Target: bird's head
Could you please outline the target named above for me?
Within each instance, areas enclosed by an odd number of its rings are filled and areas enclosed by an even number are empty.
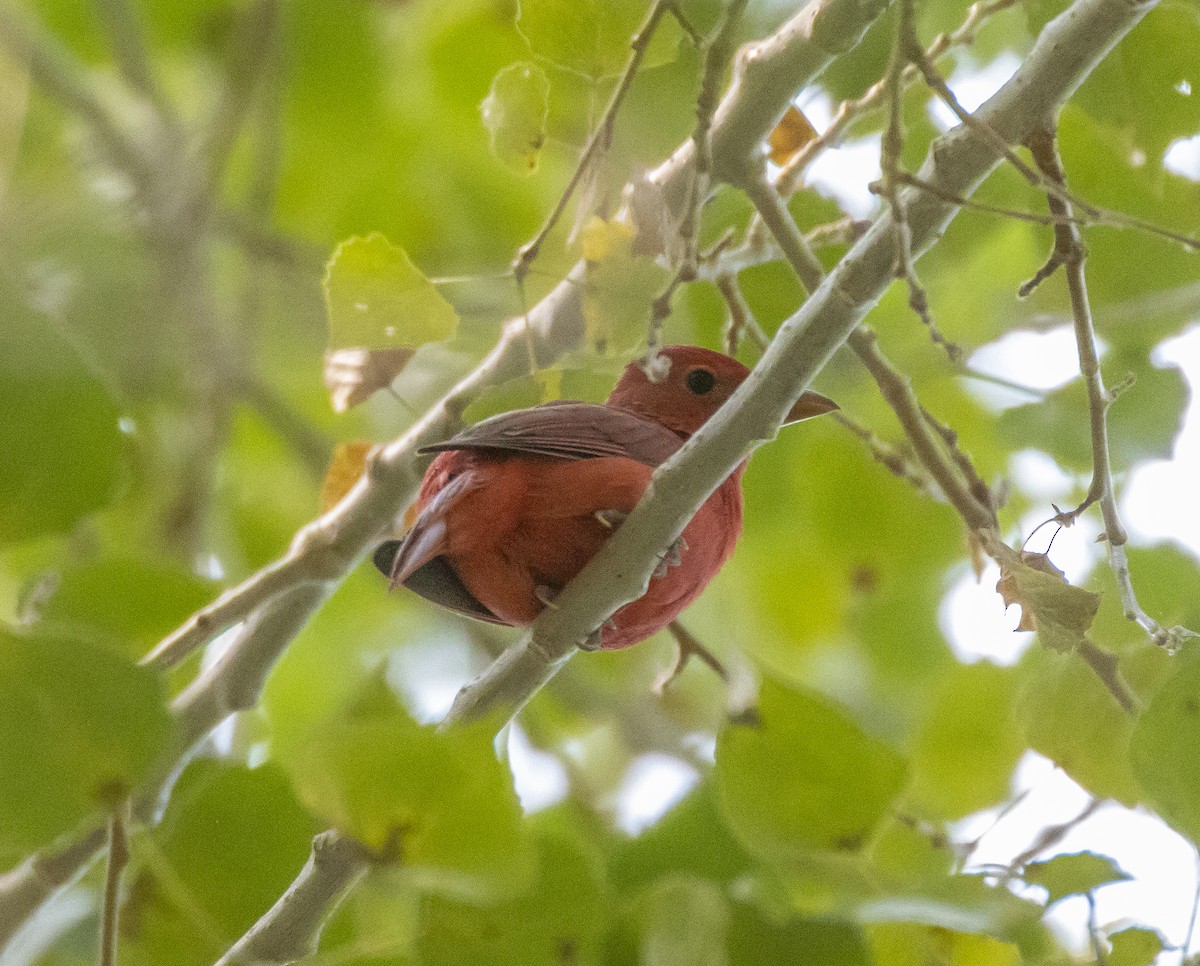
[[[637,361],[629,363],[608,400],[608,404],[630,410],[658,421],[675,432],[688,436],[697,431],[733,393],[750,372],[743,364],[724,354],[696,346],[677,345],[663,348],[659,353],[660,364],[666,364],[666,375],[658,381],[652,381]],[[790,423],[838,409],[833,401],[818,393],[804,392],[785,420]]]

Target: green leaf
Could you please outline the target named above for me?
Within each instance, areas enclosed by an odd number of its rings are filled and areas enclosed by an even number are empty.
[[[564,69],[597,79],[616,75],[622,71],[629,57],[631,42],[650,6],[644,0],[518,0],[517,27],[535,54]],[[664,16],[644,55],[642,66],[648,68],[674,59],[682,34],[676,21],[669,14]]]
[[[1165,944],[1162,936],[1155,930],[1134,927],[1122,930],[1108,937],[1111,949],[1107,957],[1108,966],[1151,966],[1162,951]]]
[[[453,308],[421,272],[417,270],[404,250],[388,241],[382,234],[373,233],[365,237],[350,238],[339,245],[329,261],[324,278],[324,288],[329,327],[329,345],[332,350],[347,348],[379,349],[416,348],[429,342],[449,339],[456,333],[458,318]]]
[[[864,733],[842,710],[816,695],[794,691],[768,680],[760,694],[761,725],[727,725],[717,739],[716,776],[719,799],[734,833],[753,850],[770,859],[787,860],[814,849],[856,851],[864,845],[906,783],[907,763],[891,746]]]
[[[50,595],[38,611],[38,631],[49,632],[59,629],[103,643],[130,657],[139,658],[163,637],[176,628],[191,614],[216,596],[216,585],[177,567],[129,558],[109,558],[64,569],[59,576]]]
[[[741,966],[868,966],[871,960],[864,935],[858,926],[845,920],[789,918],[783,921],[774,921],[753,905],[743,902],[733,902],[731,906],[730,926],[728,930],[729,962]]]
[[[729,904],[724,891],[713,882],[692,876],[674,874],[661,879],[638,896],[637,909],[640,953],[639,962],[645,966],[727,966],[726,938],[729,922]]]
[[[956,819],[1005,799],[1008,795],[1012,772],[1025,747],[1014,720],[1016,670],[985,663],[955,667],[944,680],[933,697],[926,721],[918,733],[913,754],[914,786],[911,796],[947,819]]]
[[[489,133],[491,149],[498,159],[511,169],[524,174],[531,174],[537,170],[540,153],[545,140],[550,84],[542,68],[531,62],[524,61],[507,66],[495,76],[488,94],[481,106],[483,124]]]
[[[1022,677],[1026,682],[1019,701],[1019,715],[1025,721],[1026,735],[1031,748],[1058,764],[1070,777],[1096,796],[1113,798],[1131,807],[1141,799],[1142,793],[1131,769],[1127,750],[1133,730],[1133,720],[1121,707],[1089,666],[1075,654],[1066,656],[1038,648],[1029,650],[1021,666]]]
[[[132,899],[126,922],[137,923],[129,932],[148,961],[184,966],[211,964],[277,900],[307,860],[312,837],[320,828],[294,797],[285,774],[272,762],[253,769],[202,758],[187,766],[174,787],[163,819],[148,843],[134,843],[143,868],[131,891]]]
[[[1059,855],[1045,861],[1031,863],[1026,866],[1023,878],[1029,884],[1044,887],[1048,893],[1047,906],[1052,905],[1069,896],[1091,893],[1101,886],[1130,879],[1111,858],[1091,852]]]
[[[1178,666],[1145,709],[1133,730],[1131,752],[1133,770],[1156,810],[1179,832],[1200,844],[1200,757],[1195,752],[1200,746],[1200,649],[1190,646],[1177,658]]]
[[[295,750],[287,763],[301,800],[323,818],[384,857],[402,857],[405,870],[440,876],[453,887],[472,893],[501,884],[524,871],[526,856],[518,803],[510,773],[493,753],[494,721],[443,731],[414,722],[381,679],[373,677],[349,705],[313,731],[305,745]]]
[[[878,966],[1021,966],[1023,960],[1019,946],[989,936],[919,923],[896,922],[871,927],[869,931],[873,961]]]
[[[162,682],[152,670],[136,666],[103,647],[48,637],[22,637],[0,631],[0,848],[31,849],[64,832],[97,809],[114,806],[137,785],[167,745],[173,722],[165,705]]]
[[[14,312],[6,291],[0,290],[8,316],[0,328],[0,467],[0,544],[66,531],[82,518],[107,504],[113,497],[122,467],[122,435],[118,425],[119,410],[108,389],[70,344],[44,321],[18,309]]]
[[[1104,367],[1110,386],[1133,371],[1136,380],[1109,409],[1109,435],[1114,469],[1127,470],[1139,461],[1169,458],[1182,424],[1183,413],[1190,394],[1184,377],[1177,367],[1154,368],[1150,366],[1125,365],[1120,362],[1106,362]],[[1038,402],[1012,408],[1001,413],[998,424],[1001,439],[1015,449],[1033,446],[1043,449],[1067,468],[1085,472],[1091,468],[1090,432],[1086,393],[1081,380],[1076,380]]]
[[[583,312],[588,346],[602,353],[622,353],[632,351],[645,339],[650,316],[651,304],[666,283],[667,274],[652,257],[637,253],[635,232],[632,227],[617,221],[606,221],[593,216],[582,230],[581,236],[586,269],[586,281],[583,298]]]
[[[609,914],[599,858],[580,839],[542,826],[535,831],[536,873],[531,887],[512,900],[484,906],[462,904],[442,897],[430,897],[424,904],[417,960],[426,966],[473,966],[483,962],[500,966],[558,966],[565,962],[592,963],[598,959]]]
[[[1161,4],[1144,19],[1095,70],[1080,89],[1073,101],[1093,118],[1126,135],[1129,151],[1140,150],[1149,164],[1157,168],[1167,146],[1177,138],[1188,137],[1200,130],[1200,100],[1194,94],[1200,90],[1200,59],[1194,55],[1200,48],[1200,12],[1194,3]]]
[[[632,840],[619,840],[613,855],[609,858],[609,875],[615,886],[622,891],[631,891],[671,872],[683,872],[717,881],[730,882],[748,873],[753,867],[753,860],[732,835],[717,805],[712,784],[705,781],[668,812],[655,824]]]

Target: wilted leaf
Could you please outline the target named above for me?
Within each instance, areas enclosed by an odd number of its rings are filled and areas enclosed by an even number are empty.
[[[819,136],[806,117],[795,105],[790,105],[778,124],[771,132],[768,139],[769,157],[774,164],[783,166],[807,144]]]
[[[1007,552],[1001,558],[1001,576],[995,587],[1007,606],[1018,604],[1022,609],[1022,617],[1016,631],[1037,630],[1043,645],[1055,651],[1070,652],[1084,642],[1100,604],[1100,595],[1067,584],[1062,572],[1044,554]]]
[[[367,455],[377,446],[372,441],[357,440],[347,443],[337,444],[321,490],[321,513],[327,512],[343,498],[355,484],[365,469]]]
[[[635,254],[634,247],[636,235],[632,227],[623,223],[592,217],[581,232],[582,250],[586,265],[587,277],[583,300],[583,311],[588,345],[601,352],[625,352],[636,348],[645,337],[650,316],[651,304],[666,282],[666,273],[651,257]]]
[[[1026,866],[1023,877],[1027,883],[1044,887],[1048,893],[1047,905],[1052,905],[1069,896],[1089,893],[1104,885],[1129,880],[1129,876],[1120,869],[1113,859],[1091,852],[1059,855],[1045,861],[1031,863]]]
[[[369,398],[377,391],[389,387],[415,353],[413,348],[386,349],[345,348],[327,351],[325,355],[324,381],[330,391],[332,408],[339,413],[344,412]]]
[[[431,282],[415,268],[404,249],[391,244],[382,234],[375,233],[368,236],[351,238],[339,245],[326,267],[324,287],[329,330],[329,349],[326,355],[325,381],[333,396],[334,409],[340,412],[370,396],[373,392],[390,384],[420,345],[450,338],[456,333],[458,318],[452,306],[438,292]]]
[[[891,746],[864,733],[855,722],[827,700],[767,680],[760,695],[761,725],[727,725],[717,738],[716,779],[720,803],[731,827],[742,841],[761,855],[783,861],[813,849],[855,851],[862,847],[906,783],[907,763]]]
[[[509,168],[530,175],[537,169],[541,149],[545,140],[550,84],[543,69],[532,62],[519,62],[503,68],[494,79],[488,95],[481,105],[482,121],[490,136],[491,150]]]
[[[151,669],[136,666],[104,647],[47,637],[20,637],[0,631],[0,848],[31,849],[64,832],[98,808],[113,806],[135,787],[166,745],[172,726],[161,680]]]
[[[1156,810],[1181,833],[1200,844],[1200,755],[1196,751],[1200,746],[1200,649],[1190,646],[1177,658],[1178,666],[1138,719],[1131,741],[1131,758],[1134,772]]]

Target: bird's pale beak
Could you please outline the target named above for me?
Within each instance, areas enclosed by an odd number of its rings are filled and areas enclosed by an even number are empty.
[[[785,425],[834,411],[840,408],[836,403],[824,395],[810,391],[806,391],[801,396],[788,414]]]

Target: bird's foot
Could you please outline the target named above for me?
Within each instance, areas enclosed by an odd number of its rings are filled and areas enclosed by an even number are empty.
[[[688,544],[680,535],[661,556],[653,574],[653,578],[660,579],[666,575],[670,567],[680,565],[682,561],[682,553],[688,549]]]
[[[616,631],[617,627],[611,618],[605,620],[601,626],[592,632],[582,641],[578,645],[579,649],[588,652],[592,652],[601,649],[602,645],[602,635],[605,630]]]
[[[627,512],[615,508],[596,510],[593,515],[605,528],[612,530],[621,524],[629,515]]]
[[[534,595],[545,607],[557,610],[559,606],[554,602],[560,590],[544,585],[537,585],[534,590]]]

